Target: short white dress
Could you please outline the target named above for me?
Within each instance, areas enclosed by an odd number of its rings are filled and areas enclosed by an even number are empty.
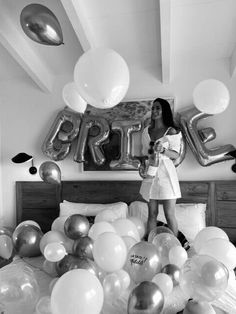
[[[160,154],[159,164],[157,172],[155,178],[145,178],[143,179],[139,193],[140,193],[144,200],[149,201],[149,199],[156,199],[160,200],[171,199],[176,199],[181,197],[181,192],[178,178],[176,168],[172,160],[164,154]],[[162,145],[167,149],[173,150],[179,153],[181,144],[181,133],[179,133],[172,135],[167,134],[169,130],[168,128],[163,137],[155,141],[161,141]],[[148,150],[150,146],[149,145],[151,140],[148,131],[148,127],[146,127],[143,132],[142,137],[142,154],[147,155]]]

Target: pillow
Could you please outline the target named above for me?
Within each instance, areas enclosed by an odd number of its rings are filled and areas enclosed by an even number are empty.
[[[206,208],[206,204],[197,203],[193,203],[189,204],[188,203],[184,204],[176,204],[176,218],[178,223],[179,229],[186,237],[189,242],[192,243],[196,236],[199,231],[206,227],[206,219],[205,214]],[[148,207],[147,203],[139,201],[133,201],[129,206],[129,216],[135,216],[139,217],[142,221],[146,222],[148,217]],[[167,223],[164,215],[163,205],[159,203],[159,209],[158,220]]]
[[[64,203],[60,203],[60,211],[59,216],[69,216],[75,214],[80,214],[86,216],[95,216],[105,210],[109,210],[113,212],[116,219],[121,218],[125,218],[127,217],[128,209],[128,205],[124,202],[120,202],[105,204],[95,204],[81,203],[77,203],[65,201],[62,202]]]

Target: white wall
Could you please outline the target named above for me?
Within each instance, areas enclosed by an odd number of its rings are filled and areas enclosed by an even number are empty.
[[[35,164],[38,168],[41,163],[47,159],[41,151],[41,146],[57,114],[64,106],[61,93],[63,86],[73,79],[68,77],[59,77],[53,94],[46,94],[40,91],[27,76],[20,80],[0,82],[0,108],[1,138],[1,151],[2,159],[0,173],[2,169],[1,195],[2,205],[0,215],[4,215],[5,225],[15,225],[15,181],[32,180],[41,180],[38,174],[33,176],[28,173],[29,164],[13,164],[10,159],[19,152],[26,152],[35,156]],[[229,72],[229,65],[227,60],[220,60],[216,63],[199,64],[186,62],[174,68],[173,83],[164,86],[155,76],[155,70],[139,70],[131,69],[131,84],[125,100],[148,98],[152,99],[156,97],[171,96],[175,97],[175,112],[192,106],[192,95],[193,89],[199,81],[209,78],[219,79],[228,86],[231,96],[230,106],[221,114],[204,120],[203,126],[212,126],[218,135],[214,141],[214,145],[232,144],[236,147],[236,125],[235,121],[236,111],[235,105],[236,101],[236,91],[234,87],[236,79],[230,79]],[[188,149],[186,157],[182,164],[178,167],[179,176],[180,180],[202,180],[235,179],[236,175],[231,170],[232,161],[223,162],[207,167],[201,167],[189,149]],[[81,172],[80,167],[73,159],[73,149],[72,152],[65,160],[58,162],[62,173],[62,180],[125,179],[129,180],[140,179],[137,173],[123,172]]]

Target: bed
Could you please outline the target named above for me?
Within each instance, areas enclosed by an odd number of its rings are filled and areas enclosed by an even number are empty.
[[[93,204],[106,204],[118,202],[124,202],[130,205],[136,201],[143,201],[139,193],[141,181],[64,181],[59,185],[53,185],[42,182],[36,182],[18,181],[16,184],[16,220],[17,224],[25,220],[35,220],[40,226],[44,233],[50,230],[52,223],[60,214],[60,205],[65,199],[69,202]],[[180,181],[182,198],[177,201],[181,204],[206,204],[205,221],[208,226],[213,225],[218,226],[227,232],[231,242],[236,243],[236,181]],[[27,258],[19,260],[17,258],[13,263],[26,263],[32,266],[38,277],[41,284],[41,296],[47,295],[49,283],[52,279],[43,272],[42,265],[42,258]],[[127,293],[114,304],[104,304],[102,314],[117,314],[126,313],[127,301]],[[220,305],[225,304],[230,296],[226,295],[221,303],[215,303],[216,309],[216,313],[224,313],[225,307]],[[170,306],[165,312],[165,314],[174,314]],[[178,298],[178,291],[177,294],[172,298]]]

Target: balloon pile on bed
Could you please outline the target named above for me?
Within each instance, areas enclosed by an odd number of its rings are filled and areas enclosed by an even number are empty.
[[[184,314],[202,313],[207,314],[215,313],[211,303],[221,297],[225,292],[230,281],[235,282],[234,269],[236,265],[236,249],[222,229],[213,226],[202,229],[197,235],[191,249],[195,253],[189,256],[171,230],[163,226],[155,228],[148,236],[148,241],[142,241],[145,234],[145,225],[138,217],[131,217],[109,221],[109,216],[98,214],[95,218],[94,224],[90,224],[86,216],[76,214],[69,216],[63,216],[55,219],[49,232],[43,234],[38,224],[34,221],[25,221],[18,225],[14,231],[2,226],[0,230],[0,256],[4,259],[12,259],[14,255],[18,257],[34,257],[42,254],[45,258],[43,270],[54,278],[51,284],[51,297],[40,299],[36,299],[37,284],[33,273],[26,269],[22,269],[21,276],[16,275],[14,270],[8,271],[14,266],[10,264],[0,270],[0,302],[5,310],[13,306],[12,298],[19,301],[13,304],[19,308],[19,302],[24,306],[24,313],[28,313],[26,309],[34,307],[38,309],[37,314],[51,313],[56,314],[74,313],[87,314],[109,313],[105,311],[107,304],[120,304],[121,313],[135,314],[140,313],[157,313],[173,314],[184,309]],[[44,310],[40,313],[39,304]],[[29,283],[25,290],[25,282]],[[21,297],[16,299],[15,294]]]

